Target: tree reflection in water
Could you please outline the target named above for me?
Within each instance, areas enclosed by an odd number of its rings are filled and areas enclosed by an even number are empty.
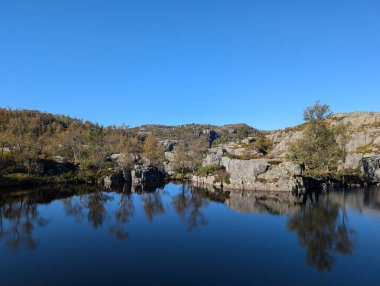
[[[226,200],[226,192],[221,196],[214,192],[210,192],[187,185],[181,185],[174,193],[168,192],[156,187],[148,188],[133,188],[129,187],[111,192],[102,189],[86,187],[41,190],[0,195],[0,241],[5,242],[6,247],[14,251],[24,248],[29,249],[35,249],[38,244],[32,234],[37,228],[47,225],[47,220],[41,216],[39,207],[41,203],[48,204],[57,199],[63,204],[66,215],[72,217],[78,222],[85,220],[94,228],[101,228],[105,226],[119,240],[125,240],[130,236],[127,227],[134,215],[135,209],[134,200],[141,200],[144,213],[148,221],[152,221],[156,216],[165,214],[164,201],[169,200],[173,208],[189,231],[208,224],[203,211],[208,205],[210,201],[221,202]],[[328,194],[320,197],[310,194],[294,215],[289,218],[288,228],[297,234],[300,242],[307,250],[307,262],[321,271],[330,271],[334,264],[334,255],[339,254],[350,254],[353,250],[353,232],[347,225],[347,215],[345,209],[345,197],[343,193],[343,204],[337,200],[338,194],[334,194],[335,202]],[[106,204],[112,200],[118,200],[111,204]]]
[[[88,194],[83,194],[77,197],[70,197],[62,200],[66,214],[69,216],[75,217],[77,222],[80,222],[82,218],[86,217],[88,221],[95,229],[101,227],[108,215],[110,215],[111,221],[110,232],[113,233],[118,240],[125,240],[129,235],[125,228],[134,212],[134,206],[132,197],[128,190],[123,189],[123,190],[120,194],[120,201],[116,204],[117,208],[112,214],[110,210],[107,211],[105,204],[109,201],[113,200],[114,196],[109,195],[101,190],[96,191]]]
[[[289,229],[297,233],[301,245],[305,246],[307,250],[307,262],[311,265],[315,267],[320,271],[331,271],[334,264],[334,255],[338,253],[343,254],[350,254],[353,250],[352,236],[354,232],[347,227],[347,217],[344,204],[341,210],[338,204],[329,202],[327,193],[326,200],[321,203],[317,193],[313,199],[313,194],[309,194],[309,198],[296,214],[289,219],[288,224]]]
[[[126,231],[125,227],[133,216],[135,208],[134,207],[133,199],[131,194],[128,194],[122,193],[118,205],[118,209],[116,210],[114,214],[115,222],[110,228],[111,233],[114,233],[117,239],[120,240],[124,240],[128,238],[130,234]]]
[[[77,197],[72,197],[66,198],[61,200],[64,206],[65,211],[68,216],[75,217],[79,223],[83,217],[86,216],[88,221],[94,228],[98,228],[102,226],[107,215],[107,211],[105,205],[106,202],[112,199],[112,197],[101,191],[97,191],[90,193],[81,195]],[[84,214],[87,213],[87,215]]]
[[[85,206],[87,207],[88,211],[87,216],[88,220],[92,225],[94,228],[98,228],[103,225],[103,223],[106,217],[107,212],[105,206],[105,204],[107,201],[112,199],[112,197],[100,191],[98,191],[94,193],[87,196],[86,195]]]
[[[165,210],[162,202],[161,193],[157,190],[153,192],[149,192],[141,194],[141,199],[143,203],[144,212],[149,222],[150,221],[151,222],[155,216],[160,215],[165,213]]]
[[[41,216],[38,210],[37,203],[33,202],[32,198],[28,196],[23,196],[15,200],[7,200],[1,197],[0,200],[0,239],[4,239],[6,247],[15,252],[20,249],[25,249],[33,250],[37,248],[38,242],[33,237],[33,231],[38,227],[44,227],[48,221]]]
[[[200,191],[191,186],[183,184],[181,187],[177,195],[172,196],[172,203],[176,212],[187,225],[189,231],[198,226],[207,225],[207,221],[204,215],[201,211],[201,209],[207,206],[209,200],[201,195]]]

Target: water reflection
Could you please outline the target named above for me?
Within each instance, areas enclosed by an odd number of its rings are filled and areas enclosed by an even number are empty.
[[[110,228],[111,233],[113,233],[118,240],[124,240],[128,238],[129,234],[127,230],[126,231],[126,226],[130,221],[134,214],[135,209],[132,196],[131,194],[122,193],[120,197],[120,201],[118,203],[118,207],[114,214],[115,219],[113,224]]]
[[[25,248],[31,250],[37,249],[37,243],[33,236],[33,232],[36,228],[45,226],[48,222],[48,220],[42,217],[39,212],[37,203],[33,201],[33,197],[25,196],[21,196],[16,200],[9,201],[2,197],[0,197],[0,240],[4,241],[6,247],[15,252],[18,250]]]
[[[305,204],[300,206],[300,210],[289,219],[288,224],[288,228],[296,233],[300,242],[307,250],[307,261],[310,265],[314,266],[320,271],[331,271],[335,261],[334,257],[337,253],[346,255],[352,253],[353,249],[353,237],[354,231],[347,226],[347,214],[345,208],[340,208],[339,204],[335,202],[330,202],[327,193],[325,202],[319,201],[319,195],[315,193],[315,198],[311,194]]]
[[[201,210],[203,208],[207,207],[209,200],[204,196],[205,192],[202,193],[200,189],[196,189],[195,187],[187,185],[181,185],[179,192],[172,197],[172,203],[176,212],[184,223],[186,223],[188,230],[190,231],[194,228],[199,226],[203,226],[207,225],[207,220]]]
[[[126,185],[120,189],[114,190],[108,190],[85,186],[75,186],[4,193],[0,193],[0,242],[13,252],[20,250],[35,250],[39,244],[36,234],[37,230],[54,224],[54,218],[43,212],[43,206],[54,202],[63,207],[65,216],[77,223],[90,225],[94,229],[103,229],[116,239],[122,241],[126,240],[133,235],[133,230],[130,224],[138,215],[145,217],[145,222],[154,223],[162,223],[157,218],[178,217],[181,223],[189,232],[198,227],[204,227],[211,223],[214,214],[209,206],[216,203],[222,203],[230,208],[240,212],[287,216],[287,225],[283,227],[296,235],[300,243],[305,249],[307,263],[320,271],[332,271],[337,255],[348,255],[357,249],[355,230],[350,227],[349,218],[350,210],[354,209],[358,212],[368,212],[380,216],[380,191],[376,189],[332,192],[328,194],[309,193],[303,198],[296,198],[289,194],[281,193],[255,192],[219,192],[213,189],[202,189],[183,184],[169,187],[170,191],[163,186],[136,186]]]

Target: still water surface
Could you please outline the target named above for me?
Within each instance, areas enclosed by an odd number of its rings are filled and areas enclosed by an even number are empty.
[[[122,189],[113,191],[84,186],[75,186],[0,193],[0,285],[221,285],[380,285],[380,189],[344,190],[309,198],[305,204],[295,204],[291,196],[265,193],[215,193],[185,185],[170,184],[157,188],[138,189],[126,186]]]

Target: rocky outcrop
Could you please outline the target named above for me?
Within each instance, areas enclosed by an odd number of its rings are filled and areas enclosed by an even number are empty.
[[[224,157],[221,163],[226,167],[226,171],[230,174],[230,184],[227,186],[234,189],[253,190],[282,191],[290,191],[295,187],[297,182],[294,177],[301,175],[301,168],[297,165],[288,162],[280,163],[276,161],[260,159],[250,160],[241,160],[231,159]]]
[[[113,154],[110,156],[110,160],[111,160],[117,164],[118,166],[123,167],[130,165],[132,165],[132,166],[140,159],[138,155],[134,153],[116,153],[118,154]]]
[[[369,157],[363,158],[361,162],[362,164],[363,172],[366,179],[373,183],[380,183],[380,156],[375,156],[377,157]]]
[[[206,177],[193,176],[193,181],[198,185],[209,185],[231,189],[278,191],[293,191],[297,193],[304,192],[306,183],[310,186],[310,182],[302,178],[302,171],[300,166],[286,161],[287,152],[291,143],[302,138],[306,124],[267,133],[262,133],[270,143],[269,153],[261,152],[257,149],[261,142],[256,142],[257,138],[250,136],[238,141],[224,143],[209,149],[208,153],[203,160],[203,167],[211,165],[223,165],[230,178],[221,183],[221,179],[211,175]],[[327,119],[327,123],[332,127],[339,127],[345,130],[348,136],[338,138],[338,142],[347,154],[344,161],[338,163],[338,170],[346,170],[348,174],[353,174],[352,179],[359,185],[362,174],[369,182],[380,183],[378,160],[380,156],[380,113],[370,112],[354,112],[356,113],[334,114]],[[347,175],[344,183],[349,183],[349,175]],[[316,182],[322,184],[327,182]]]
[[[203,166],[214,165],[220,165],[221,163],[222,158],[225,152],[225,150],[223,147],[219,147],[217,148],[213,148],[209,149],[209,152],[203,161]]]
[[[34,168],[33,172],[37,173],[44,176],[58,176],[71,171],[75,172],[77,168],[74,164],[63,157],[59,156],[54,156],[53,158],[47,159],[39,160]]]
[[[220,189],[222,188],[222,184],[219,182],[217,182],[215,176],[209,175],[211,176],[199,176],[195,175],[190,178],[195,186],[203,188],[214,187]]]
[[[380,156],[380,112],[354,112],[352,113],[344,113],[331,115],[327,121],[332,127],[344,127],[344,128],[349,136],[344,140],[338,140],[341,145],[347,154],[345,161],[340,165],[340,169],[356,169],[362,167],[362,159],[367,157]],[[289,145],[289,144],[300,138],[303,133],[304,125],[300,125],[295,127],[273,131],[266,137],[273,142],[274,146],[272,150],[268,155],[273,158],[285,158]]]
[[[303,132],[298,130],[292,130],[286,129],[284,130],[274,131],[274,132],[268,135],[267,134],[267,138],[273,142],[274,146],[273,150],[269,153],[269,157],[277,157],[282,158],[286,156],[286,153],[290,144],[298,139],[302,137]]]
[[[115,171],[115,172],[108,175],[104,177],[103,182],[105,187],[110,188],[122,185],[127,182],[130,178],[130,172],[126,171]]]
[[[165,152],[172,152],[174,150],[175,146],[177,143],[177,142],[166,139],[161,141],[160,140],[160,144],[165,148]]]
[[[192,179],[194,183],[200,186],[205,185],[212,185],[216,187],[222,187],[228,189],[248,190],[249,191],[255,190],[268,191],[281,191],[290,192],[300,185],[302,186],[302,179],[298,178],[301,175],[302,171],[300,166],[289,162],[282,162],[266,159],[259,159],[245,160],[231,159],[227,157],[221,157],[221,165],[223,165],[229,177],[227,181],[222,183],[213,176],[204,177],[194,176]]]
[[[157,184],[163,181],[165,177],[165,173],[157,168],[152,166],[148,166],[136,165],[133,170],[126,169],[122,170],[118,169],[109,169],[101,181],[107,187],[112,187],[121,185],[125,183],[138,184]]]
[[[332,115],[327,121],[331,126],[344,126],[349,135],[348,141],[340,142],[348,154],[347,159],[345,163],[345,167],[350,168],[355,168],[359,167],[360,161],[366,154],[371,156],[371,149],[365,150],[360,148],[372,144],[379,144],[376,142],[380,142],[380,112],[354,112],[350,113],[340,113]],[[302,136],[304,125],[299,125],[299,126],[273,131],[266,136],[274,143],[274,147],[269,156],[276,157],[285,157],[289,144]]]
[[[164,172],[169,175],[174,175],[175,173],[175,168],[172,162],[173,162],[174,158],[174,152],[165,152],[165,156],[166,162],[164,162]]]
[[[135,166],[135,169],[131,171],[131,179],[132,183],[139,183],[137,184],[146,183],[158,183],[163,180],[165,176],[164,172],[163,172],[157,168],[152,166]]]

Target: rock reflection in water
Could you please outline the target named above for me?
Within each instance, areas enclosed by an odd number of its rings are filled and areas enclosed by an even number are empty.
[[[380,190],[376,187],[365,189],[339,190],[324,194],[317,192],[309,192],[301,197],[296,197],[289,193],[273,192],[251,192],[231,191],[225,202],[229,207],[240,212],[251,213],[263,213],[287,215],[289,217],[287,227],[291,231],[297,234],[300,244],[306,248],[306,256],[307,262],[319,271],[331,271],[334,264],[336,255],[346,255],[350,254],[354,251],[355,241],[355,230],[350,228],[347,209],[353,209],[359,212],[369,212],[380,217]]]
[[[286,215],[293,214],[297,212],[299,208],[299,199],[289,193],[279,192],[271,192],[263,191],[265,192],[256,191],[252,192],[232,191],[229,197],[225,202],[229,207],[239,212],[252,213],[284,214]]]

